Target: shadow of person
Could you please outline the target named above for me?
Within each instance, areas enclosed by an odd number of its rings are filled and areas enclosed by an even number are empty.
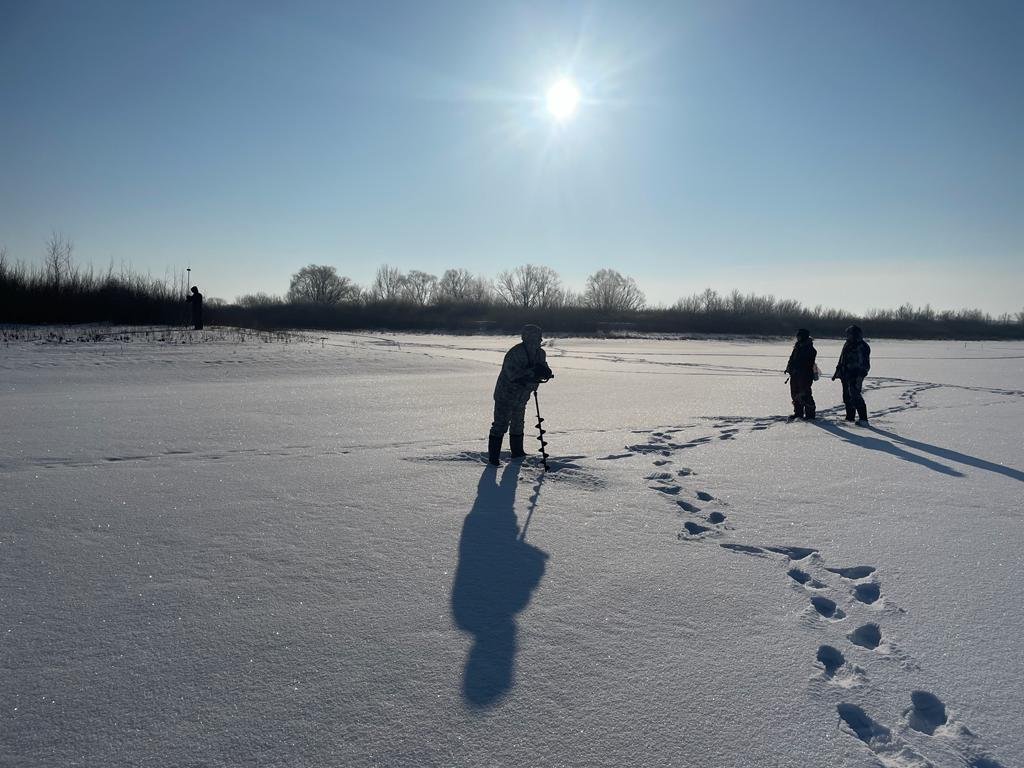
[[[543,576],[548,554],[521,539],[514,509],[520,462],[510,462],[497,483],[497,467],[489,466],[484,469],[478,484],[476,499],[463,524],[459,546],[459,559],[452,588],[451,609],[456,626],[473,636],[473,644],[468,653],[462,681],[462,693],[467,705],[484,709],[497,704],[513,685],[517,634],[515,615],[525,608]]]
[[[899,435],[876,427],[872,425],[868,428],[877,434],[885,436],[892,440],[920,451],[963,464],[995,473],[1000,474],[1015,480],[1024,482],[1024,472],[1016,469],[955,451],[903,437]]]
[[[954,477],[964,477],[963,473],[943,464],[907,451],[892,443],[877,437],[873,437],[845,430],[835,424],[821,420],[809,422],[816,426],[839,437],[849,443],[880,452],[889,454],[899,459],[917,464],[937,472]]]

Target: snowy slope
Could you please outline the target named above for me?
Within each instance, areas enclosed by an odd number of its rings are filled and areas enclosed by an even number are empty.
[[[787,424],[788,392],[782,377],[788,342],[553,339],[547,349],[556,377],[539,392],[553,457],[547,476],[534,458],[493,469],[483,465],[493,381],[510,338],[355,334],[261,337],[216,330],[160,341],[157,334],[60,344],[23,336],[0,347],[0,469],[4,498],[0,527],[0,765],[347,766],[1011,766],[1024,764],[1021,558],[1024,345],[874,341],[868,429],[837,421],[839,386],[824,379],[814,387],[823,422]],[[819,362],[828,376],[840,343],[819,341]]]

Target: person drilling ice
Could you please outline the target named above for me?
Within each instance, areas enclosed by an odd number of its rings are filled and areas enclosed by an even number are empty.
[[[542,332],[540,327],[535,325],[525,325],[522,331],[520,342],[506,352],[494,391],[494,415],[489,434],[488,449],[489,464],[500,465],[500,453],[505,431],[509,432],[510,457],[516,459],[526,455],[523,445],[525,410],[532,394],[540,384],[555,377],[546,361],[546,355],[542,347]]]

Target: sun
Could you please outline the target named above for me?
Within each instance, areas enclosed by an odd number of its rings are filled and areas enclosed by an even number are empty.
[[[580,99],[580,92],[570,80],[563,78],[551,85],[547,91],[546,98],[547,111],[558,121],[564,121],[570,118],[575,112]]]

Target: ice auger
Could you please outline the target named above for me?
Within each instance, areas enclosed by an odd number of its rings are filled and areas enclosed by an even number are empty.
[[[547,441],[545,441],[544,437],[546,430],[542,427],[544,420],[540,414],[539,405],[539,401],[536,388],[533,392],[538,421],[536,425],[539,433],[537,438],[540,443],[540,449],[542,458],[542,462],[545,472],[549,470],[547,460],[548,456],[546,452]]]

